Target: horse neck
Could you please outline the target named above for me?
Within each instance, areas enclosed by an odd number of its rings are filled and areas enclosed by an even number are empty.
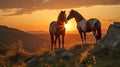
[[[60,27],[64,27],[64,22],[62,21],[57,21],[57,26]]]
[[[60,27],[64,27],[64,22],[65,22],[62,18],[60,13],[57,20],[57,26]]]
[[[85,19],[85,18],[80,15],[81,14],[77,14],[74,16],[77,23],[78,23],[83,20],[87,21]]]

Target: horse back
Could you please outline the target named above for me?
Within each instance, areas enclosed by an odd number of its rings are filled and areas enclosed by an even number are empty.
[[[100,21],[99,20],[95,18],[90,18],[92,19],[87,20],[86,26],[87,30],[87,32],[91,32],[94,28],[98,28],[100,24]]]

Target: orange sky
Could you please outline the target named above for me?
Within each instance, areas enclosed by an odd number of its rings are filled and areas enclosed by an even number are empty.
[[[57,20],[58,15],[61,10],[66,10],[67,17],[71,9],[73,9],[77,11],[82,14],[83,17],[87,20],[91,18],[97,18],[101,21],[102,25],[102,29],[107,29],[109,25],[110,24],[115,21],[119,21],[120,23],[120,5],[97,5],[99,6],[94,5],[96,6],[83,7],[85,6],[81,7],[76,7],[60,9],[60,6],[59,9],[47,9],[37,10],[23,14],[19,15],[16,14],[16,15],[9,16],[8,14],[11,14],[15,12],[16,8],[15,8],[10,11],[8,10],[9,11],[5,10],[8,12],[3,12],[2,8],[1,10],[0,8],[0,25],[5,25],[7,26],[16,28],[21,30],[28,31],[48,31],[49,29],[49,25],[51,21]],[[76,28],[76,23],[74,19],[71,19],[68,23],[67,31],[74,31],[78,30]],[[44,0],[45,2],[49,0]],[[18,8],[17,10],[19,10]]]

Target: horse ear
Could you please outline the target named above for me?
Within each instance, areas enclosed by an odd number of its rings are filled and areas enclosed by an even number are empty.
[[[65,13],[65,11],[61,11],[61,13]]]
[[[67,11],[63,10],[65,11],[61,11],[61,13],[65,13]]]

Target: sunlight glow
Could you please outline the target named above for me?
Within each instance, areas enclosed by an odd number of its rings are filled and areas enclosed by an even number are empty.
[[[75,31],[76,29],[76,23],[74,19],[70,19],[72,20],[69,20],[67,24],[65,24],[65,27],[67,32],[70,31]]]
[[[66,31],[69,31],[70,27],[69,28],[68,24],[65,24]]]
[[[68,28],[68,24],[65,24],[65,28],[67,29]]]

